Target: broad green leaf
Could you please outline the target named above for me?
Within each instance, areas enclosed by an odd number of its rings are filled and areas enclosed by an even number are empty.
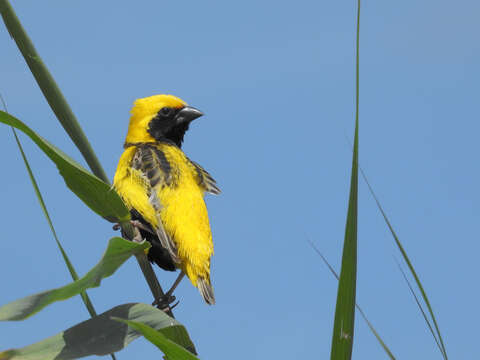
[[[76,194],[85,204],[95,212],[106,219],[113,222],[124,222],[130,220],[130,215],[128,210],[119,196],[113,188],[85,169],[79,164],[49,142],[38,135],[25,124],[14,117],[0,110],[0,122],[10,125],[20,130],[30,137],[38,146],[56,165],[70,190]]]
[[[194,360],[198,358],[188,351],[183,347],[171,340],[166,336],[171,328],[162,329],[158,331],[151,327],[143,323],[136,321],[128,320],[112,317],[112,319],[125,323],[130,327],[135,330],[139,332],[150,342],[159,348],[166,356],[168,360]]]
[[[109,242],[107,249],[98,264],[93,267],[87,274],[78,280],[62,287],[32,295],[9,303],[0,307],[0,321],[22,320],[38,312],[51,303],[64,300],[79,294],[89,288],[96,287],[100,285],[102,279],[111,275],[133,254],[144,251],[150,247],[149,242],[136,243],[117,237],[113,237]]]
[[[163,336],[169,341],[169,345],[176,343],[178,347],[182,346],[191,352],[196,353],[195,349],[185,328],[178,322],[159,310],[149,305],[138,303],[130,303],[117,306],[102,314],[74,326],[58,334],[26,347],[4,351],[0,353],[0,360],[67,360],[94,355],[101,356],[116,352],[124,348],[132,341],[143,334],[124,323],[111,319],[115,318],[132,321],[136,323],[144,324],[153,329],[162,332]],[[193,357],[187,359],[197,359]]]
[[[334,325],[332,338],[331,357],[332,360],[350,360],[352,355],[353,342],[354,336],[356,285],[357,261],[357,223],[358,201],[358,145],[359,141],[358,137],[359,125],[359,45],[360,23],[360,0],[358,0],[357,19],[356,46],[356,99],[355,130],[352,165],[350,191],[344,242],[336,305]]]

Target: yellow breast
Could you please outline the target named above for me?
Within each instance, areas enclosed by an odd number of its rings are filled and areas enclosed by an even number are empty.
[[[197,276],[209,278],[210,258],[213,254],[213,245],[207,210],[203,197],[205,192],[197,184],[195,169],[180,149],[174,146],[163,144],[158,147],[164,154],[172,169],[172,186],[165,186],[157,191],[162,207],[160,214],[162,222],[166,231],[174,241],[178,249],[178,254],[182,261],[182,268],[195,286]]]

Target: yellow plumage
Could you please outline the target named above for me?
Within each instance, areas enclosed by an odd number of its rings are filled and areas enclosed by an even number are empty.
[[[207,209],[203,198],[205,191],[219,193],[211,176],[197,164],[189,160],[180,148],[185,129],[179,127],[180,110],[188,108],[183,101],[170,95],[157,95],[152,97],[137,100],[133,108],[126,140],[125,149],[120,159],[114,179],[114,186],[129,209],[135,210],[162,239],[162,230],[167,236],[166,242],[171,242],[171,255],[176,267],[180,268],[200,291],[208,303],[214,302],[210,279],[210,259],[213,254],[213,245]],[[172,109],[170,117],[177,116],[176,122],[162,115],[161,110],[167,114],[169,110],[163,109]],[[183,132],[177,142],[178,131]],[[164,248],[169,249],[168,243]]]

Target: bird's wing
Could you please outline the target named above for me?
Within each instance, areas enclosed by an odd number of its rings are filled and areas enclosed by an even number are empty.
[[[199,185],[200,186],[206,191],[212,194],[213,194],[217,195],[221,193],[221,191],[217,185],[216,182],[210,174],[202,167],[197,163],[189,159],[189,160],[195,168],[197,181]]]
[[[175,263],[180,262],[175,244],[165,230],[161,220],[160,213],[162,205],[157,193],[163,186],[167,186],[171,184],[172,180],[170,172],[170,165],[161,151],[154,146],[145,145],[138,146],[132,162],[132,167],[142,172],[143,176],[146,178],[149,185],[149,201],[155,210],[157,219],[157,226],[155,230],[161,244],[169,253]]]

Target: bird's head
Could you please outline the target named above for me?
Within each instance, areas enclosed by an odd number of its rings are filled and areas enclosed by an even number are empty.
[[[181,99],[172,95],[155,95],[145,98],[137,99],[131,111],[131,116],[126,139],[126,143],[151,142],[163,140],[170,140],[180,147],[183,141],[184,136],[188,128],[191,121],[203,115],[199,110],[189,106]]]

